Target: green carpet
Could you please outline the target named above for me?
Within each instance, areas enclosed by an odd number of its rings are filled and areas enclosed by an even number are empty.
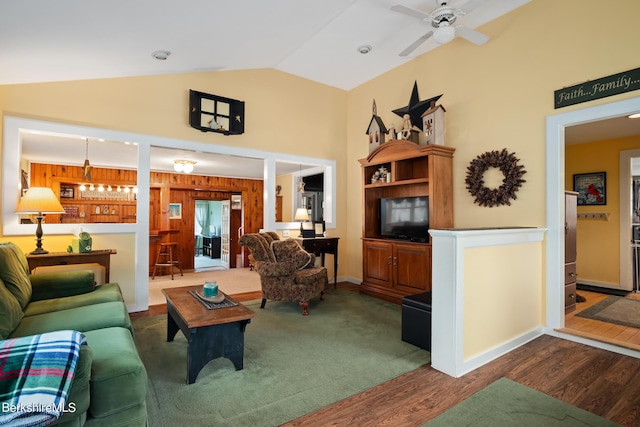
[[[640,328],[640,301],[617,296],[608,296],[608,297],[592,306],[576,314],[576,316],[603,321],[630,327]]]
[[[501,378],[470,397],[425,425],[430,427],[447,426],[482,426],[547,427],[560,426],[564,427],[575,426],[620,426],[603,418],[505,378]]]
[[[298,304],[269,301],[262,311],[257,301],[244,304],[257,313],[245,332],[244,370],[236,371],[228,359],[220,358],[212,361],[203,368],[194,384],[186,385],[186,340],[180,332],[173,342],[166,343],[166,315],[134,320],[135,340],[149,375],[148,406],[150,426],[276,426],[410,371],[430,362],[430,353],[401,341],[401,306],[349,291],[331,289],[325,295],[325,301],[312,300],[309,308],[310,316],[303,317]]]

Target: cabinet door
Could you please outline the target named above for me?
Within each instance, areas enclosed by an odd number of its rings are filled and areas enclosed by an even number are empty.
[[[388,287],[392,287],[392,244],[384,242],[363,241],[363,279],[368,282]]]
[[[393,258],[394,270],[394,281],[396,286],[400,291],[404,288],[409,292],[417,290],[426,291],[431,291],[431,247],[423,245],[399,244],[394,244]]]

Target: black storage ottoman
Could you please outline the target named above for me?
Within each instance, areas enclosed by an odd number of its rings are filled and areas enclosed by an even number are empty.
[[[402,340],[416,346],[429,351],[431,350],[431,292],[417,294],[408,296],[402,298]]]

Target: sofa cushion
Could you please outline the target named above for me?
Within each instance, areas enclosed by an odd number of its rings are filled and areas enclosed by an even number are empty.
[[[19,302],[8,290],[0,278],[0,340],[6,339],[19,324],[23,317],[23,312]]]
[[[25,256],[21,249],[11,242],[0,242],[0,277],[3,281],[7,289],[13,294],[20,304],[21,308],[24,309],[30,300],[32,291],[29,276],[28,264]]]
[[[109,283],[96,288],[91,292],[66,297],[49,299],[30,302],[24,310],[24,315],[29,316],[74,308],[78,307],[107,302],[122,302],[123,300],[120,288],[117,283]]]
[[[17,337],[29,335],[33,335],[58,330],[71,329],[79,331],[84,333],[92,330],[111,327],[123,327],[132,331],[131,322],[125,305],[121,302],[106,302],[104,303],[96,304],[29,316],[25,316],[15,330],[11,333],[10,337]]]
[[[89,408],[90,400],[90,387],[91,369],[93,357],[93,350],[87,345],[81,346],[73,380],[67,399],[67,409],[52,425],[58,426],[62,425],[67,426],[83,426],[86,419],[86,414]]]
[[[271,247],[277,262],[293,262],[297,270],[301,270],[307,267],[311,261],[311,254],[307,253],[294,239],[289,239],[287,240],[276,240],[271,243]]]
[[[99,418],[109,416],[134,407],[138,407],[146,402],[147,382],[147,373],[139,356],[131,334],[126,328],[105,328],[86,332],[87,343],[93,349],[93,357],[91,381],[91,394],[90,413],[92,417]]]

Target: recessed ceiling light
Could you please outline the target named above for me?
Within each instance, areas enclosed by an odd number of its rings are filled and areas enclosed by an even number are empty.
[[[161,60],[165,60],[170,56],[171,52],[166,50],[160,50],[152,52],[152,56],[156,59]]]
[[[373,48],[369,45],[364,45],[357,48],[358,52],[359,52],[362,54],[368,54],[372,49]]]
[[[640,113],[634,113],[636,114],[632,114],[627,117],[633,119],[636,118],[640,118]]]

